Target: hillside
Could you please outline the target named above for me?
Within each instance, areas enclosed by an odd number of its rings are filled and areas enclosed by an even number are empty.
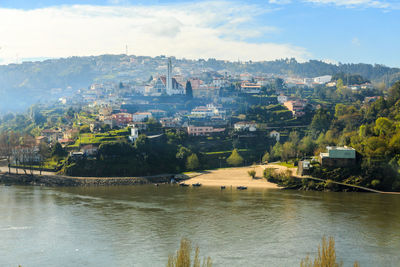
[[[165,65],[166,61],[164,56],[156,57],[148,57],[117,55],[101,55],[103,56],[75,57],[48,60],[41,62],[29,62],[0,66],[0,112],[25,109],[31,104],[39,101],[43,102],[47,100],[56,99],[61,96],[69,93],[68,88],[72,91],[85,87],[96,81],[146,81],[152,75],[165,72]],[[369,80],[376,82],[384,81],[388,86],[400,78],[400,68],[391,68],[381,65],[359,64],[343,64],[335,65],[313,60],[304,63],[300,63],[293,59],[258,62],[248,62],[244,63],[223,61],[212,59],[205,60],[201,59],[197,60],[174,59],[173,64],[175,68],[175,72],[186,76],[196,74],[200,75],[203,71],[210,71],[227,70],[233,73],[248,72],[252,74],[265,73],[280,75],[298,75],[304,77],[314,77],[324,75],[333,75],[339,73],[351,73],[358,74]]]

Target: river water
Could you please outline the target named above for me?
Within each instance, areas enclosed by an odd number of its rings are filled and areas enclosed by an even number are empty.
[[[299,266],[300,261],[308,254],[314,256],[323,236],[332,236],[336,239],[337,256],[344,262],[344,266],[351,266],[356,259],[363,266],[400,266],[400,196],[365,193],[333,193],[251,189],[244,191],[229,188],[222,190],[215,188],[182,188],[177,186],[163,185],[159,187],[152,185],[125,187],[55,188],[0,186],[0,266],[73,266],[165,266],[168,255],[176,250],[182,237],[186,237],[199,246],[201,255],[211,257],[215,266]]]

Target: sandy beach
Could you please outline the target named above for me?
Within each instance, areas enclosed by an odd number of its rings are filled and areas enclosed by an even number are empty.
[[[200,173],[192,173],[189,175],[194,177],[184,182],[187,184],[192,184],[199,183],[205,186],[224,186],[229,187],[246,186],[249,188],[272,188],[277,189],[279,188],[276,184],[268,182],[263,177],[263,170],[266,168],[278,168],[282,166],[262,165],[258,165],[254,166],[246,167],[230,168],[226,168],[214,170],[207,171]],[[252,179],[248,174],[248,171],[253,169],[256,171],[256,179]]]

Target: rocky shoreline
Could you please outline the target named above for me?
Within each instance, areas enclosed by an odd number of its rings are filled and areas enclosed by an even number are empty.
[[[11,185],[34,185],[38,186],[63,187],[90,186],[104,186],[127,185],[155,184],[158,183],[169,183],[173,179],[180,181],[187,179],[184,175],[167,174],[161,175],[141,177],[74,177],[58,175],[36,175],[16,174],[0,173],[0,184]]]

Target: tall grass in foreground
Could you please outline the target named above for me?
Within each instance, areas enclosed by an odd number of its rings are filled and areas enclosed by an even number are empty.
[[[170,255],[168,259],[167,267],[212,267],[212,262],[210,257],[204,259],[202,265],[201,263],[199,253],[200,255],[200,250],[196,246],[195,253],[193,260],[193,264],[191,258],[192,247],[190,241],[186,239],[182,239],[181,241],[179,250],[177,251],[175,255]]]
[[[324,236],[322,240],[322,245],[318,247],[318,254],[314,260],[313,262],[308,256],[300,262],[300,267],[342,267],[343,263],[337,261],[336,256],[335,242],[333,237],[330,237],[328,241]],[[355,262],[353,266],[356,267],[360,267],[359,263]]]

